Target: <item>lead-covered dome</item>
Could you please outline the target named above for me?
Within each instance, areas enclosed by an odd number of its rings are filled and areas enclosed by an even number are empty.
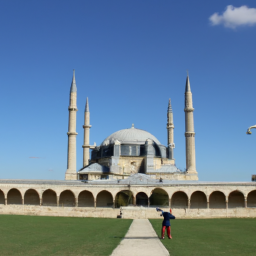
[[[150,133],[144,130],[138,129],[133,126],[131,128],[127,129],[120,130],[114,133],[109,136],[103,141],[101,145],[108,145],[114,143],[116,142],[114,141],[118,141],[122,144],[144,144],[147,139],[151,139],[152,140],[159,145],[161,144],[155,136],[154,136]]]

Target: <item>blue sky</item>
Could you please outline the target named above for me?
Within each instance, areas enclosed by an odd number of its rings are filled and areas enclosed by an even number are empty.
[[[249,136],[245,134],[248,127],[256,123],[255,111],[256,25],[247,21],[234,23],[231,27],[223,14],[229,4],[237,8],[245,5],[249,8],[256,8],[256,1],[150,1],[28,1],[0,1],[0,69],[1,77],[0,178],[63,179],[66,171],[69,91],[72,77],[72,70],[76,69],[76,78],[78,90],[77,135],[77,169],[82,168],[82,155],[84,111],[86,97],[89,97],[91,117],[91,145],[95,142],[99,145],[110,134],[118,130],[131,127],[133,122],[136,128],[147,130],[158,138],[162,144],[167,145],[166,116],[168,100],[171,97],[174,114],[175,134],[175,155],[177,167],[185,169],[185,130],[184,97],[186,70],[189,71],[195,111],[196,151],[197,170],[201,181],[250,181],[252,174],[256,174],[256,161],[255,154],[256,130]],[[211,22],[209,18],[215,13],[219,13]]]

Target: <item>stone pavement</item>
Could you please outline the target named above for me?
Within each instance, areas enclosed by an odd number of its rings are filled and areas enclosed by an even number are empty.
[[[111,256],[165,256],[169,256],[169,253],[166,248],[162,244],[148,219],[134,219],[125,237],[112,253]]]

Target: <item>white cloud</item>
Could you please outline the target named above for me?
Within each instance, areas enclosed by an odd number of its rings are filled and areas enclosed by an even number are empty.
[[[216,26],[214,25],[219,25],[223,24],[224,26],[229,28],[233,28],[233,29],[239,26],[251,26],[256,25],[256,8],[250,8],[246,6],[237,7],[231,6],[233,5],[228,5],[226,9],[223,13],[223,14],[219,15],[219,13],[214,13],[209,19],[211,23],[211,25]]]

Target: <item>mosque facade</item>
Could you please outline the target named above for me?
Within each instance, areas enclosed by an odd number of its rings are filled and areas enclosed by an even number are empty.
[[[177,168],[175,164],[174,153],[175,144],[174,143],[174,130],[173,113],[170,98],[167,113],[167,146],[161,144],[155,136],[144,130],[135,128],[134,125],[130,128],[117,131],[110,135],[102,142],[100,146],[90,145],[90,121],[89,102],[87,97],[85,106],[84,119],[84,127],[83,162],[83,166],[77,173],[76,168],[76,115],[77,107],[76,103],[77,97],[77,89],[74,72],[70,92],[69,119],[68,144],[68,163],[65,180],[93,180],[102,179],[106,180],[117,179],[127,179],[131,174],[142,173],[154,179],[181,180],[198,180],[198,175],[196,170],[195,149],[195,139],[192,94],[189,78],[187,75],[185,90],[185,116],[186,164],[186,171],[182,171]],[[92,150],[90,158],[90,149]]]
[[[6,180],[0,179],[0,214],[20,214],[60,216],[95,217],[117,217],[121,208],[124,218],[157,218],[160,214],[156,214],[155,207],[167,208],[171,207],[176,217],[183,218],[256,217],[256,182],[206,182],[198,181],[198,174],[196,168],[195,145],[195,138],[192,95],[189,76],[186,80],[185,91],[185,109],[186,170],[182,171],[176,168],[174,154],[174,125],[172,108],[169,100],[167,115],[167,145],[162,145],[157,138],[148,132],[134,127],[118,131],[105,138],[99,146],[90,145],[90,121],[89,102],[87,98],[84,116],[83,166],[77,172],[76,159],[76,135],[77,90],[74,72],[70,92],[68,138],[68,154],[67,169],[65,175],[65,180]]]

